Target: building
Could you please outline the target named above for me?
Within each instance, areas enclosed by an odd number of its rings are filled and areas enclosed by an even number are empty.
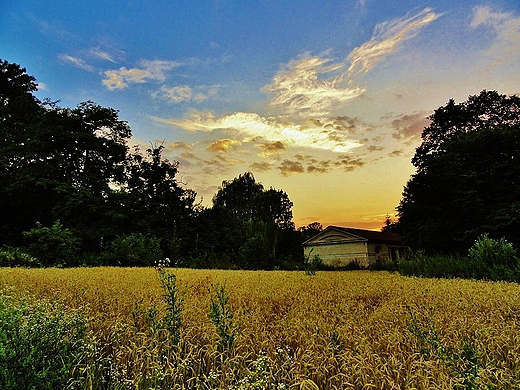
[[[305,257],[311,258],[318,255],[325,265],[339,268],[347,266],[350,263],[356,261],[362,267],[367,267],[388,261],[394,261],[404,254],[405,248],[402,244],[399,234],[390,232],[383,232],[334,226],[329,226],[321,232],[303,243]]]

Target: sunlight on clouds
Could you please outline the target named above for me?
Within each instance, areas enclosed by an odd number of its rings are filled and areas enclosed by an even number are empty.
[[[360,96],[365,92],[366,88],[354,85],[352,77],[359,73],[366,73],[387,56],[397,51],[402,42],[413,37],[418,33],[419,29],[437,19],[439,15],[433,12],[427,7],[415,16],[407,16],[377,25],[371,40],[356,48],[349,54],[347,59],[351,64],[345,72],[346,63],[332,63],[331,59],[305,54],[290,62],[274,76],[272,83],[263,87],[264,91],[275,94],[270,102],[270,107],[278,107],[288,114],[300,114],[322,116],[330,114],[332,110],[345,103]]]
[[[354,86],[350,83],[345,81],[341,74],[329,80],[320,79],[320,75],[336,72],[345,66],[342,64],[329,64],[331,60],[305,55],[297,60],[292,61],[274,77],[272,83],[264,87],[264,90],[275,94],[270,103],[271,106],[283,106],[287,113],[299,113],[304,112],[316,115],[323,115],[329,113],[332,108],[339,103],[345,102],[360,96],[366,89]]]
[[[364,73],[369,71],[386,56],[395,52],[403,41],[416,35],[419,29],[437,19],[439,15],[434,13],[429,8],[425,8],[423,11],[411,17],[407,16],[382,23],[376,26],[372,39],[366,43],[356,48],[349,54],[348,58],[351,63],[347,73],[352,74],[357,71]]]
[[[484,6],[474,8],[474,18],[471,24],[471,28],[475,29],[479,27],[485,26],[493,28],[497,35],[492,45],[489,50],[490,57],[497,59],[493,65],[511,61],[515,55],[520,54],[520,17],[515,17],[510,13],[494,12],[490,7]]]
[[[262,157],[269,157],[274,155],[278,155],[284,152],[287,148],[282,141],[274,141],[272,142],[267,142],[255,145],[256,147],[261,149],[263,151],[259,153],[258,152],[257,156]]]
[[[391,135],[395,139],[400,139],[409,140],[413,138],[419,137],[426,126],[427,127],[430,123],[430,119],[427,118],[427,112],[416,112],[416,113],[400,115],[391,120],[391,125],[395,132]]]
[[[267,161],[256,161],[251,164],[250,165],[250,170],[255,171],[265,172],[271,170],[273,167],[272,163],[271,163]]]
[[[237,140],[229,139],[223,139],[216,141],[210,145],[207,149],[208,151],[217,152],[225,152],[229,150],[230,149],[234,149],[241,144],[241,142]]]
[[[121,89],[125,88],[132,83],[143,83],[149,80],[163,81],[166,79],[165,72],[181,64],[173,61],[161,61],[157,60],[155,61],[143,60],[139,62],[140,68],[135,68],[127,69],[126,67],[122,67],[118,70],[111,70],[103,72],[107,78],[103,80],[103,84],[110,90]]]
[[[266,118],[254,113],[239,112],[218,117],[209,112],[203,113],[197,112],[192,114],[190,118],[181,120],[174,120],[156,119],[159,121],[173,125],[188,131],[203,131],[210,132],[217,129],[233,130],[242,136],[244,142],[253,141],[259,137],[269,142],[281,142],[286,145],[297,147],[305,147],[343,153],[363,145],[358,141],[350,139],[344,134],[326,126],[311,126],[307,123],[303,126],[298,124],[279,121],[273,117]]]
[[[296,161],[292,161],[285,159],[287,160],[283,160],[283,161],[279,167],[281,174],[285,176],[297,173],[304,173],[305,171],[304,167],[303,166],[300,162]]]
[[[185,141],[181,141],[179,142],[172,142],[167,146],[170,148],[177,149],[181,149],[190,150],[191,148],[190,144],[189,146]]]

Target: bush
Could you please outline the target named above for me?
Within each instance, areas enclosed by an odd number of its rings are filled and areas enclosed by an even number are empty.
[[[468,256],[456,255],[426,255],[422,252],[410,252],[406,257],[399,260],[398,265],[398,271],[403,275],[436,278],[457,278],[491,280],[496,281],[500,280],[507,281],[520,281],[520,269],[514,247],[503,238],[499,240],[490,239],[487,234],[481,236],[468,251]]]
[[[490,239],[487,233],[480,236],[469,250],[468,254],[471,259],[479,263],[485,264],[487,267],[492,268],[501,267],[514,268],[518,266],[518,259],[516,256],[516,251],[512,244],[503,237],[499,240]]]
[[[9,297],[0,295],[0,388],[5,390],[32,389],[66,389],[75,367],[81,363],[85,356],[86,346],[86,320],[84,316],[76,312],[70,314],[46,301],[35,304],[15,301]]]
[[[103,254],[104,262],[109,265],[132,266],[153,266],[156,261],[165,258],[160,247],[160,239],[154,236],[149,236],[138,233],[128,235],[119,236],[110,243],[109,250]]]
[[[38,221],[34,228],[26,232],[22,232],[27,244],[27,252],[38,259],[39,263],[43,266],[73,266],[78,265],[78,262],[81,244],[81,240],[73,235],[69,229],[63,227],[60,221],[56,221],[51,227],[43,227]]]
[[[18,248],[7,246],[5,246],[0,249],[0,267],[14,267],[18,266],[27,267],[37,267],[41,265],[37,259],[26,252],[22,248]]]
[[[485,279],[488,274],[488,270],[480,264],[476,263],[464,256],[454,255],[425,255],[422,251],[411,252],[404,258],[399,259],[398,264],[398,270],[400,274],[407,276],[415,276],[433,278],[455,278],[478,279]]]

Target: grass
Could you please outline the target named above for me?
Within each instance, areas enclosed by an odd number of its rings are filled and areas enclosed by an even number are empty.
[[[86,317],[88,344],[78,366],[70,372],[69,388],[100,389],[363,389],[367,388],[388,389],[414,388],[421,389],[520,388],[520,286],[514,283],[412,278],[386,272],[353,271],[347,272],[318,272],[311,278],[303,272],[192,270],[187,269],[165,270],[175,274],[175,291],[183,292],[173,333],[164,327],[169,308],[157,271],[151,268],[107,268],[50,269],[0,269],[0,284],[13,299],[36,301],[44,299],[72,313],[80,310]],[[232,348],[222,348],[223,333],[219,331],[215,308],[232,313],[233,339]]]

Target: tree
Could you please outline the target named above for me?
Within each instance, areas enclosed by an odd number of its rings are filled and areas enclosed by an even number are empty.
[[[439,108],[429,117],[431,124],[423,130],[421,144],[417,149],[412,162],[418,170],[426,169],[430,158],[434,158],[437,153],[443,153],[445,142],[456,135],[491,127],[516,125],[520,123],[520,98],[515,95],[508,96],[500,94],[496,91],[489,91],[483,90],[479,95],[469,96],[467,101],[457,104],[451,98],[446,105]]]
[[[245,221],[253,220],[276,223],[280,228],[287,229],[294,229],[294,224],[292,221],[292,208],[293,204],[290,200],[287,194],[283,191],[272,188],[266,191],[261,183],[257,183],[252,173],[247,172],[230,181],[223,181],[222,185],[213,199],[213,203],[214,207],[222,207],[230,210]]]
[[[221,208],[228,210],[234,215],[239,218],[242,223],[245,233],[240,242],[235,242],[235,247],[240,248],[238,266],[250,269],[271,269],[275,267],[279,255],[296,257],[293,252],[283,247],[289,242],[294,243],[293,237],[285,232],[294,231],[294,224],[292,220],[292,202],[284,191],[271,188],[265,191],[262,184],[257,183],[252,173],[247,172],[230,181],[224,181],[213,199],[213,209]]]
[[[21,232],[29,230],[37,221],[48,227],[58,220],[86,238],[86,244],[98,241],[110,223],[109,206],[114,189],[110,185],[121,181],[127,151],[126,140],[132,135],[126,122],[119,120],[117,110],[102,107],[91,102],[82,103],[74,109],[62,108],[51,102],[40,103],[32,94],[36,89],[33,77],[25,74],[25,69],[5,61],[0,64],[1,83],[5,87],[0,100],[0,128],[2,143],[0,147],[0,200],[5,211],[0,218],[0,242],[15,245],[20,244]]]
[[[271,188],[270,189],[259,194],[255,200],[254,205],[256,212],[255,218],[267,223],[273,222],[281,228],[283,229],[290,230],[294,229],[292,210],[293,203],[290,200],[287,194],[284,191]]]
[[[126,169],[124,192],[129,196],[126,202],[133,226],[133,230],[151,234],[169,241],[186,223],[186,219],[192,214],[196,195],[194,191],[181,187],[175,178],[178,172],[178,162],[163,158],[162,153],[165,148],[161,145],[152,145],[143,156],[138,147],[128,157]]]
[[[247,172],[230,181],[223,181],[221,186],[213,199],[213,205],[217,207],[222,207],[230,210],[245,221],[256,218],[256,202],[258,197],[263,191],[263,185],[256,182],[253,173]]]
[[[321,223],[317,222],[313,222],[309,224],[308,225],[299,227],[298,230],[299,231],[304,235],[304,239],[306,240],[311,238],[320,233],[323,229],[323,227]]]
[[[479,235],[488,233],[493,237],[506,237],[511,243],[520,244],[520,99],[514,95],[509,97],[493,92],[482,91],[480,95],[469,97],[468,101],[457,105],[451,100],[445,106],[438,109],[430,118],[432,122],[423,132],[423,141],[412,160],[417,170],[406,185],[398,210],[399,214],[399,228],[407,245],[430,252],[456,252],[465,253]]]
[[[382,232],[393,232],[398,233],[399,229],[398,220],[394,218],[387,214],[385,217],[384,225],[381,229]]]
[[[119,118],[117,110],[100,106],[90,101],[81,103],[75,109],[63,108],[49,101],[41,102],[33,96],[36,86],[35,79],[18,65],[0,60],[0,202],[2,209],[0,216],[0,245],[18,246],[22,244],[22,233],[31,230],[38,221],[43,226],[54,226],[57,220],[83,243],[83,251],[100,252],[105,244],[119,236],[139,233],[170,239],[192,211],[195,193],[180,186],[175,179],[179,163],[170,162],[162,157],[163,146],[153,146],[143,155],[137,150],[130,152],[127,143],[131,136],[131,130],[127,123]]]

